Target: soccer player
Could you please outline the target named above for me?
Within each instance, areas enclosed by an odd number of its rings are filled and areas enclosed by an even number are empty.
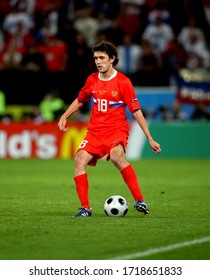
[[[89,217],[93,215],[89,200],[88,191],[89,186],[88,181],[88,176],[86,172],[87,165],[95,166],[98,160],[107,155],[107,157],[121,173],[123,180],[127,185],[135,201],[134,209],[145,214],[149,214],[149,210],[142,194],[135,171],[132,166],[126,159],[125,154],[129,133],[129,129],[128,122],[126,118],[126,106],[127,106],[147,138],[153,152],[160,153],[161,149],[159,144],[153,140],[142,112],[131,81],[123,74],[118,71],[114,68],[118,62],[118,56],[116,48],[111,43],[103,41],[93,46],[92,51],[94,59],[98,72],[93,73],[88,77],[84,86],[78,93],[78,97],[74,100],[61,117],[58,124],[61,131],[66,131],[70,128],[66,126],[67,118],[76,112],[80,110],[84,103],[88,102],[92,99],[92,111],[86,135],[79,147],[75,159],[75,171],[74,178],[76,189],[81,205],[80,211],[73,217]]]

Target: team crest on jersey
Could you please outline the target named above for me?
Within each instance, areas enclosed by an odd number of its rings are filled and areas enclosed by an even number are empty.
[[[115,97],[117,96],[118,92],[115,90],[114,89],[111,93],[112,96]]]

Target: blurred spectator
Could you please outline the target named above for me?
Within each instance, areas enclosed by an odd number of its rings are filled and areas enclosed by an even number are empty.
[[[86,40],[88,47],[91,48],[93,44],[95,44],[97,40],[97,33],[99,28],[99,24],[97,20],[97,19],[92,16],[92,9],[90,5],[89,7],[83,8],[76,11],[76,17],[74,23],[74,28],[79,32],[83,34]]]
[[[133,43],[132,36],[129,34],[125,34],[123,38],[123,44],[121,44],[117,46],[118,54],[119,61],[116,67],[116,69],[117,69],[126,75],[130,77],[131,75],[136,73],[138,69],[141,52],[141,46],[137,44]]]
[[[108,18],[107,18],[105,13],[104,12],[100,12],[97,17],[98,23],[98,32],[99,32],[109,29],[111,27],[112,21]]]
[[[62,5],[61,0],[36,0],[34,10],[34,16],[33,16],[35,24],[34,30],[34,34],[37,36],[41,34],[45,33],[45,29],[53,35],[58,33],[59,23],[59,18]]]
[[[172,120],[172,114],[170,108],[166,106],[160,106],[160,108],[159,106],[155,112],[154,111],[153,117],[154,119],[159,120],[169,121]]]
[[[62,5],[62,0],[36,0],[35,3],[35,8],[34,8],[36,13],[41,14],[39,15],[43,18],[46,18],[52,10],[60,11],[59,10],[61,9]]]
[[[82,32],[77,32],[77,33],[74,40],[69,47],[68,69],[70,73],[74,78],[74,83],[79,82],[80,84],[84,82],[86,77],[92,69],[92,63],[93,65],[92,58],[92,54],[91,50],[88,46],[84,36]],[[78,90],[81,87],[79,86]],[[86,65],[86,67],[83,66]]]
[[[10,40],[7,45],[4,46],[4,48],[0,54],[0,68],[3,69],[19,69],[21,64],[22,57],[24,52],[24,48],[17,45],[17,42],[15,36],[13,36]]]
[[[35,106],[31,106],[31,110],[32,111],[23,113],[22,118],[21,116],[21,121],[28,122],[33,122],[37,124],[39,124],[43,122],[44,122],[43,116],[42,116],[40,111],[39,106],[33,105]]]
[[[12,117],[11,115],[6,113],[6,96],[4,92],[5,91],[0,90],[0,121],[3,122],[8,122],[12,121]]]
[[[134,85],[149,86],[156,86],[165,85],[168,83],[168,79],[163,75],[161,59],[160,61],[159,57],[154,51],[151,47],[149,42],[146,40],[142,40],[142,41],[141,45],[142,49],[139,61],[139,69],[136,73],[136,74],[132,75],[132,78]]]
[[[74,25],[72,21],[67,19],[65,20],[63,20],[62,22],[61,29],[60,27],[58,35],[67,45],[69,49],[75,41],[75,39],[77,32],[74,27]]]
[[[67,67],[68,54],[67,51],[67,44],[56,36],[46,36],[48,37],[44,37],[43,43],[39,46],[38,50],[44,55],[45,59],[46,67],[49,72],[59,72],[66,71]]]
[[[145,4],[145,0],[120,0],[120,2],[126,9],[126,13],[131,14],[133,14],[140,15],[143,7],[144,7]]]
[[[192,32],[189,36],[189,39],[184,46],[187,55],[187,59],[186,66],[189,68],[209,68],[210,64],[210,55],[209,51],[202,41],[199,41],[198,37],[194,34]]]
[[[97,0],[93,0],[91,1],[85,1],[91,3],[92,3],[93,9],[93,16],[97,17],[97,15],[101,13],[105,14],[106,18],[111,19],[111,20],[115,18],[118,13],[121,0],[103,0],[105,1]]]
[[[206,107],[203,103],[200,103],[196,105],[194,111],[192,112],[191,119],[194,120],[209,120],[210,118],[210,114],[207,109],[207,105]]]
[[[209,38],[210,27],[206,18],[204,8],[202,1],[203,0],[189,1],[191,0],[186,0],[184,1],[183,1],[185,5],[184,8],[185,8],[187,17],[185,18],[188,18],[192,16],[196,18],[196,22],[197,26],[198,27],[203,30],[204,34],[205,32],[206,39],[208,42],[209,45],[210,43],[210,36]]]
[[[190,40],[190,35],[193,34],[197,37],[197,39],[205,44],[206,43],[205,39],[205,35],[203,31],[197,26],[195,17],[194,16],[190,16],[188,19],[187,25],[183,26],[183,27],[178,35],[178,39],[180,43],[184,46],[184,44],[189,42]]]
[[[160,0],[154,3],[154,5],[148,14],[148,24],[156,22],[155,21],[157,16],[161,17],[163,23],[165,23],[171,25],[171,15],[169,10],[167,9],[166,4],[166,3]]]
[[[210,0],[198,0],[194,1],[182,0],[78,0],[0,0],[0,69],[30,70],[29,76],[40,76],[45,82],[39,97],[45,93],[47,88],[60,85],[61,92],[66,94],[66,98],[74,98],[85,79],[95,66],[92,57],[91,48],[93,44],[102,40],[110,41],[117,46],[120,60],[117,68],[129,76],[136,86],[163,86],[172,85],[179,69],[185,67],[210,69],[210,15]],[[165,108],[160,107],[159,113],[167,120],[167,116]],[[129,60],[128,49],[131,49],[131,63],[125,62]],[[175,113],[176,118],[183,118],[177,109]],[[43,75],[39,75],[41,69],[46,70]],[[18,75],[22,71],[14,71]],[[1,83],[6,84],[3,77]],[[35,71],[38,75],[30,72]],[[84,105],[83,110],[87,111]],[[28,74],[25,71],[24,76]]]
[[[57,32],[57,28],[53,25],[51,23],[49,19],[47,17],[44,21],[44,22],[42,26],[36,34],[36,38],[40,41],[46,40],[45,39],[46,37],[55,36],[56,36]]]
[[[75,39],[69,47],[68,68],[67,67],[69,76],[67,84],[68,89],[70,93],[69,94],[71,97],[73,102],[74,97],[77,96],[79,90],[84,84],[87,77],[92,71],[92,70],[95,66],[92,56],[92,54],[91,50],[88,46],[84,36],[82,33],[78,32],[75,37]],[[81,111],[85,113],[86,112],[88,111],[88,104],[86,104],[82,107]]]
[[[44,121],[48,122],[52,121],[57,120],[64,111],[65,102],[59,97],[59,92],[56,90],[52,90],[50,91],[49,91],[39,105],[39,109],[42,117]]]
[[[17,28],[19,28],[19,25],[17,24],[21,24],[21,28],[22,34],[25,34],[29,32],[34,26],[34,22],[31,16],[25,11],[18,7],[18,5],[15,5],[15,6],[11,8],[11,12],[6,15],[5,16],[3,22],[3,29],[8,35],[13,34],[17,32]]]
[[[111,24],[110,28],[104,29],[102,32],[102,30],[97,33],[97,41],[99,41],[106,40],[111,42],[116,46],[122,43],[123,37],[125,33],[122,31],[118,23],[117,19],[113,19],[111,23]]]
[[[17,6],[19,10],[21,10],[26,12],[31,15],[34,13],[34,9],[36,0],[10,0],[10,6],[13,7]]]
[[[36,72],[41,72],[46,71],[46,65],[45,58],[44,54],[40,51],[39,52],[39,47],[38,42],[35,41],[29,45],[25,53],[23,54],[21,62],[22,69],[25,70]]]
[[[68,20],[72,22],[74,21],[75,17],[75,2],[77,1],[73,0],[66,0],[62,1],[60,16],[61,14],[61,17],[60,17],[62,21],[64,20]]]
[[[187,67],[192,68],[198,68],[200,67],[209,68],[210,64],[210,55],[206,42],[204,33],[201,29],[197,27],[195,18],[194,17],[190,17],[187,26],[184,26],[178,36],[178,39],[180,43],[183,47],[185,51],[187,56],[186,61],[187,59],[186,65]]]
[[[27,45],[30,41],[34,40],[30,32],[26,33],[23,30],[23,26],[21,22],[17,22],[16,25],[16,27],[14,33],[6,34],[5,39],[5,45],[7,45],[9,44],[11,40],[16,42],[17,47],[22,48],[24,50],[27,46]]]
[[[202,0],[202,4],[203,4],[204,11],[207,21],[210,27],[210,1],[208,0]]]
[[[5,115],[6,111],[6,105],[5,94],[1,89],[0,92],[0,118],[1,120],[4,115]]]
[[[172,108],[173,113],[172,118],[175,120],[185,121],[191,117],[189,116],[182,110],[182,106],[183,104],[177,99],[176,99],[173,104],[173,110]]]
[[[158,54],[160,55],[162,53],[166,50],[169,40],[170,41],[174,39],[174,35],[173,30],[169,25],[163,22],[161,17],[160,16],[156,16],[155,20],[154,18],[154,23],[149,24],[144,31],[143,36],[142,34],[143,39],[148,41],[150,44],[153,50],[154,51]]]
[[[122,0],[120,5],[120,9],[118,14],[115,19],[119,28],[120,29],[121,29],[124,34],[128,34],[134,37],[142,27],[141,24],[140,15],[140,11],[141,3],[145,2],[144,1],[138,0],[126,1],[128,0]]]
[[[55,6],[52,5],[51,8],[51,10],[49,10],[47,15],[43,19],[43,20],[42,24],[40,28],[36,34],[36,37],[40,40],[47,36],[53,36],[57,35],[58,31],[58,23],[59,15],[58,11],[57,11]]]
[[[175,39],[169,42],[166,49],[162,54],[162,60],[163,68],[165,69],[165,73],[168,73],[169,79],[169,84],[172,85],[176,85],[176,78],[180,69],[185,67],[186,65],[186,54],[184,49],[180,43],[178,42],[176,38]]]

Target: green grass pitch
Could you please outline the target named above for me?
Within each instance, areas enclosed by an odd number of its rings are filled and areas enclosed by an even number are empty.
[[[210,237],[210,159],[147,159],[131,162],[137,173],[143,193],[150,209],[150,214],[145,216],[133,210],[134,201],[119,172],[111,163],[101,160],[96,167],[88,167],[89,181],[90,186],[89,195],[94,214],[92,218],[72,218],[80,206],[73,182],[74,165],[73,160],[45,160],[28,159],[24,160],[0,160],[0,260],[92,260],[119,259],[125,255],[130,255],[148,250]],[[210,260],[210,243],[206,242],[163,252],[159,252],[141,258],[152,260]],[[104,212],[103,207],[105,201],[109,196],[116,194],[124,196],[130,205],[126,216],[119,218],[107,217]]]

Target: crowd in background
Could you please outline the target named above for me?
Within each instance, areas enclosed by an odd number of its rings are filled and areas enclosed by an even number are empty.
[[[85,0],[0,0],[0,70],[15,69],[21,71],[25,71],[57,73],[67,73],[74,83],[72,87],[72,100],[83,84],[88,74],[95,70],[91,49],[92,45],[102,40],[108,40],[117,46],[119,57],[119,63],[116,68],[128,76],[135,86],[168,86],[174,84],[174,80],[180,68],[199,69],[210,69],[210,0],[204,0]]]

